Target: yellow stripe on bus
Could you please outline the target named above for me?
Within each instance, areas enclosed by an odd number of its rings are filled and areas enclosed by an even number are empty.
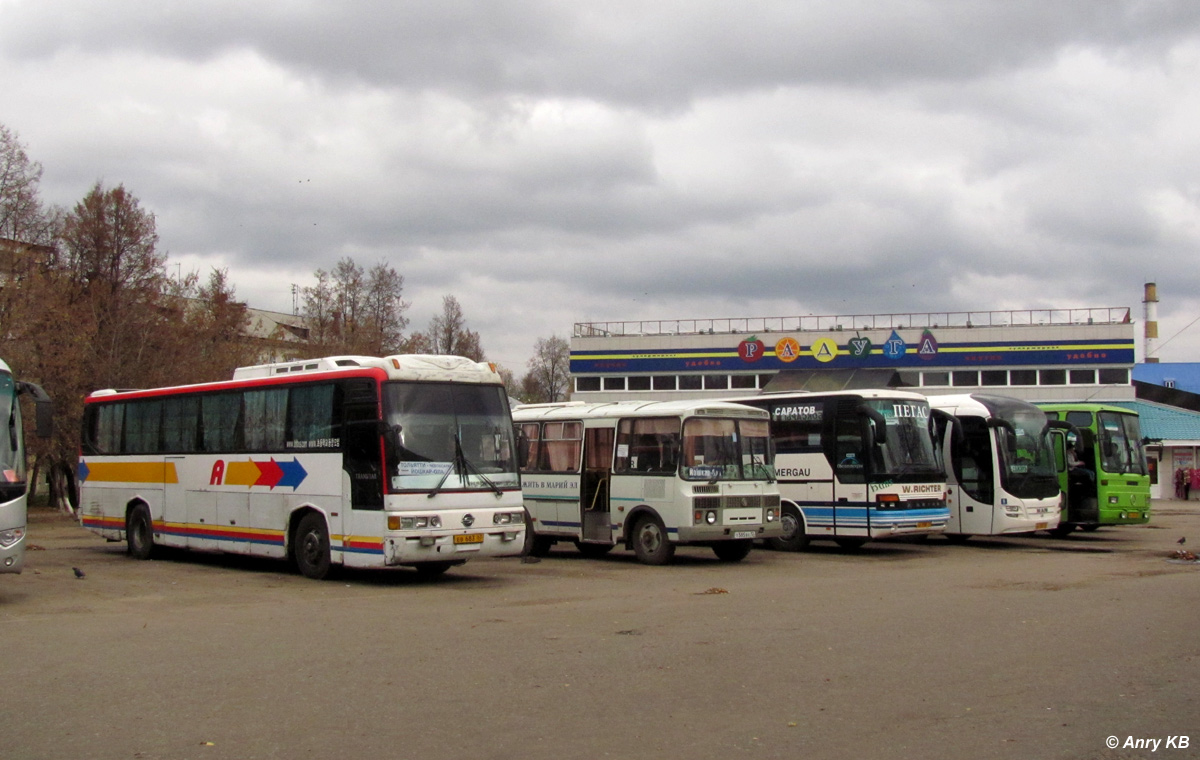
[[[174,484],[179,482],[174,462],[101,462],[87,461],[87,481],[92,482],[155,483],[166,484]]]
[[[261,476],[260,468],[252,461],[230,461],[226,466],[224,485],[235,485],[253,486]]]

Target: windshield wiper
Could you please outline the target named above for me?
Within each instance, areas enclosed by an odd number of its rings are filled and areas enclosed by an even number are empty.
[[[463,451],[459,434],[455,432],[454,437],[455,449],[453,467],[455,472],[465,484],[467,475],[473,472],[478,477],[499,497],[503,495],[502,490],[492,481],[475,465],[467,459]],[[451,472],[449,467],[435,488],[426,497],[431,498],[439,492]]]

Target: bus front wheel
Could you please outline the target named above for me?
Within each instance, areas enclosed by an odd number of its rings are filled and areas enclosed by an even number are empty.
[[[786,504],[782,509],[780,522],[783,532],[782,536],[767,539],[766,543],[769,548],[782,551],[797,551],[807,547],[810,542],[804,527],[804,521],[797,509]]]
[[[586,557],[591,558],[598,558],[606,555],[615,547],[611,544],[589,543],[590,542],[575,541],[575,545],[579,552]]]
[[[664,565],[669,563],[673,557],[675,546],[669,539],[666,530],[660,521],[652,516],[643,516],[637,523],[634,531],[633,546],[637,559],[644,564],[651,565]]]
[[[739,539],[719,542],[712,545],[712,549],[719,560],[727,562],[737,562],[746,558],[752,550],[753,544],[753,540],[749,539]]]
[[[154,552],[154,545],[153,526],[148,507],[144,504],[139,504],[132,509],[127,517],[126,530],[128,553],[137,560],[149,560]]]
[[[323,516],[318,513],[310,512],[301,519],[295,534],[295,559],[297,567],[304,576],[316,580],[323,580],[329,573],[331,564],[329,536]]]

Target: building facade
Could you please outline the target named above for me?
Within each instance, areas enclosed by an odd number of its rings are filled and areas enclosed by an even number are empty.
[[[828,383],[854,383],[854,373],[890,378],[887,383],[929,394],[983,391],[1034,401],[1117,401],[1135,398],[1132,383],[1136,338],[1129,307],[1079,309],[715,319],[629,322],[576,323],[571,343],[572,398],[583,402],[645,398],[718,398],[775,389],[829,389]]]

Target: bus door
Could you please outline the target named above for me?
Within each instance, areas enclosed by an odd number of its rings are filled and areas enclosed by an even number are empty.
[[[868,500],[867,471],[874,444],[874,435],[870,420],[860,412],[857,400],[839,400],[831,429],[832,435],[827,436],[833,445],[829,449],[834,470],[834,483],[831,506],[833,528],[837,536],[870,536],[870,509]]]
[[[951,513],[957,517],[958,532],[973,535],[988,535],[994,532],[993,518],[995,511],[997,472],[999,454],[994,447],[1003,444],[1003,436],[998,437],[985,419],[965,416],[956,420],[962,428],[962,436],[951,442],[953,476],[959,485],[950,503]]]
[[[610,503],[611,470],[613,459],[613,446],[615,438],[615,427],[598,427],[585,429],[583,460],[584,466],[581,478],[581,488],[579,505],[581,510],[582,540],[608,543],[612,542]]]

